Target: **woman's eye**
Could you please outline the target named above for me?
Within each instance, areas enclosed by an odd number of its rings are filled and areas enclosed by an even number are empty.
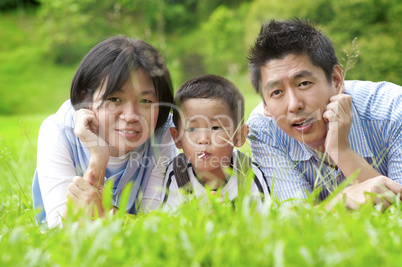
[[[145,99],[141,99],[139,103],[145,103],[146,104],[153,103],[153,101]]]
[[[122,102],[120,98],[116,97],[110,97],[109,96],[108,101],[113,102]]]

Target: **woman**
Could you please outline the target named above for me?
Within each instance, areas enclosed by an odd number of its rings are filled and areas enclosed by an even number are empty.
[[[40,223],[47,221],[49,227],[62,226],[62,218],[66,216],[67,198],[71,200],[75,206],[83,208],[91,215],[96,207],[101,217],[105,212],[101,200],[105,181],[113,178],[113,205],[118,208],[120,193],[129,182],[133,182],[128,205],[125,209],[130,213],[136,214],[138,210],[146,211],[156,208],[160,200],[162,183],[166,166],[177,153],[169,132],[171,124],[170,109],[173,102],[173,90],[169,72],[161,55],[155,48],[141,40],[119,36],[105,40],[93,48],[82,61],[72,81],[70,100],[66,101],[57,112],[46,119],[40,128],[38,142],[37,167],[33,184],[34,208],[40,207],[43,203],[44,211],[36,216]]]

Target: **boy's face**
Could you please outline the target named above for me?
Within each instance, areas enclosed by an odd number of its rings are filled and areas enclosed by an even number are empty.
[[[288,135],[296,140],[306,144],[315,149],[323,148],[327,132],[327,126],[322,116],[329,101],[330,97],[343,91],[343,77],[339,68],[335,67],[332,74],[332,81],[329,83],[322,69],[312,64],[309,56],[304,54],[300,55],[289,54],[283,58],[271,60],[261,67],[262,89],[265,104],[266,114],[272,117],[280,128]]]
[[[236,130],[236,122],[233,120],[229,106],[223,101],[219,99],[188,99],[183,102],[179,111],[182,117],[180,121],[179,129],[172,127],[171,132],[172,136],[175,141],[178,148],[183,150],[186,157],[192,164],[196,171],[206,171],[220,177],[222,173],[221,167],[230,165],[233,148],[235,146],[242,146],[245,140],[241,136],[240,132],[244,132],[245,124],[242,129]]]

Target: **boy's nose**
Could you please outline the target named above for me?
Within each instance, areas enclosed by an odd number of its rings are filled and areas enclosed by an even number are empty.
[[[198,136],[198,144],[201,145],[208,145],[210,144],[210,140],[209,133],[208,131],[202,131],[200,134],[199,138]]]

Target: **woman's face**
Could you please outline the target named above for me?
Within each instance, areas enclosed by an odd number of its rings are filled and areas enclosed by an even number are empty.
[[[101,105],[102,97],[106,84],[95,92],[92,107],[98,119],[99,123],[98,134],[108,143],[109,147],[110,155],[115,157],[124,155],[145,142],[151,135],[154,132],[158,116],[158,102],[154,85],[149,75],[141,69],[135,71],[129,80],[120,89],[109,95],[103,105]]]

